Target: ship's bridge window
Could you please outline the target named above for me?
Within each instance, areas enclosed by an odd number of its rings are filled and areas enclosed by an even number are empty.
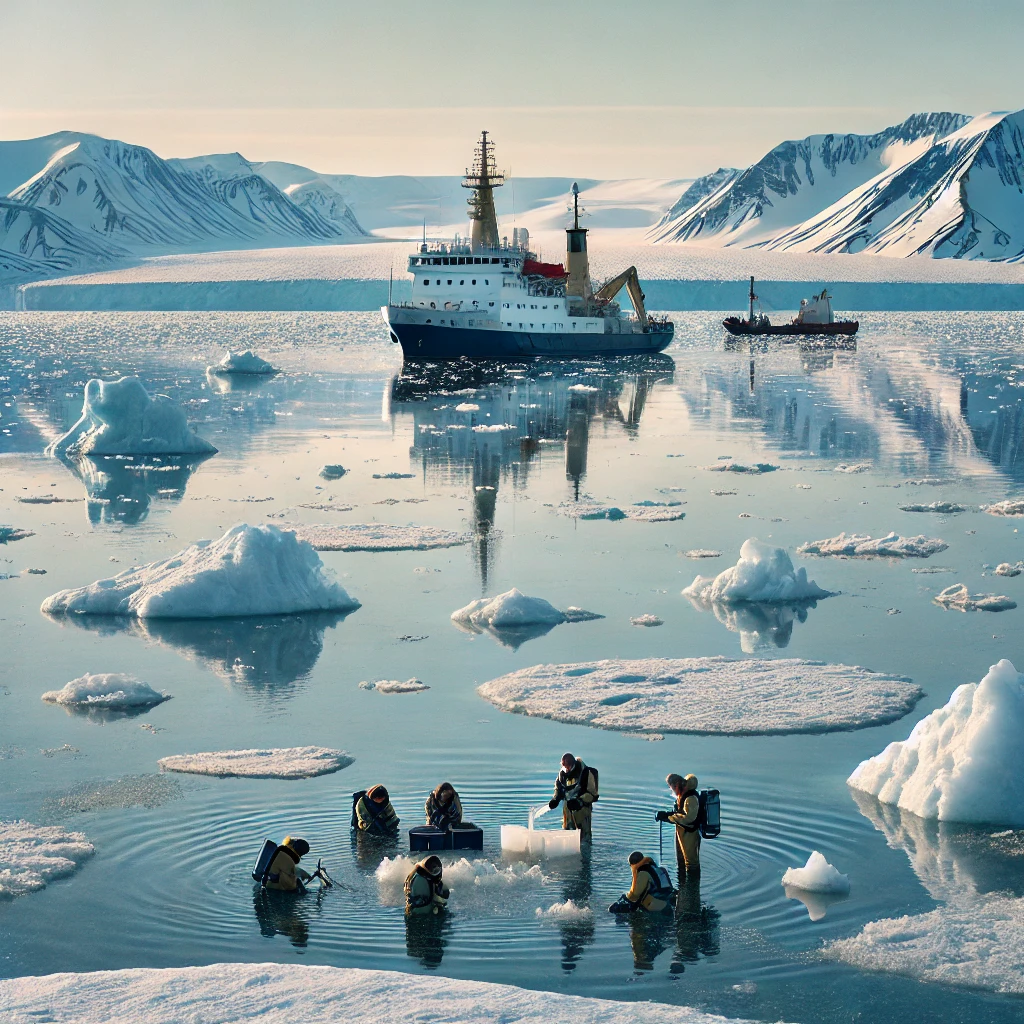
[[[436,285],[439,286],[441,285],[441,280],[439,279],[436,280]]]
[[[423,279],[423,282],[422,282],[424,286],[429,286],[430,282],[429,279]]]
[[[546,304],[542,306],[543,309],[547,309],[549,307]]]
[[[485,285],[489,285],[489,279],[484,279],[484,281]]]
[[[452,279],[448,279],[447,281],[447,285],[450,286],[453,284]]]
[[[531,304],[530,308],[536,309],[537,307],[537,305],[535,304]]]
[[[463,286],[465,282],[463,278],[461,281],[460,279],[460,287],[462,284]]]
[[[472,279],[471,283],[472,285],[476,285],[477,283],[476,279]]]
[[[508,259],[503,259],[501,264],[505,267],[509,267],[510,265],[510,260]]]
[[[493,307],[494,306],[494,302],[492,301],[490,302],[489,303],[489,307]]]

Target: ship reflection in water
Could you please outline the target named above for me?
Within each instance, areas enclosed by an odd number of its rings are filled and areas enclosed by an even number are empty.
[[[425,477],[434,483],[467,488],[472,499],[473,551],[484,589],[498,544],[495,527],[498,492],[501,487],[525,488],[532,468],[545,447],[564,446],[565,475],[574,498],[578,497],[581,481],[585,478],[591,426],[596,420],[619,425],[626,434],[636,433],[651,390],[658,384],[672,383],[675,366],[670,356],[658,355],[603,361],[539,361],[528,364],[474,363],[406,363],[390,385],[391,419],[413,416],[412,458],[420,461]]]

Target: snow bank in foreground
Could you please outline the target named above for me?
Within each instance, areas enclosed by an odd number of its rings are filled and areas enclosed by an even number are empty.
[[[993,515],[1001,516],[1014,517],[1024,516],[1024,499],[1009,499],[983,507],[983,511]]]
[[[14,897],[43,888],[48,881],[69,875],[86,859],[93,854],[94,848],[81,832],[71,832],[57,826],[39,826],[23,820],[0,821],[0,899]],[[0,995],[0,1011],[3,1010],[3,999]],[[1,1011],[0,1016],[8,1019]]]
[[[83,1024],[182,1024],[221,1024],[241,1021],[275,1024],[335,1024],[342,1015],[347,1024],[419,1024],[426,1020],[442,1020],[449,1024],[495,1024],[496,1020],[525,1024],[617,1024],[627,1019],[633,1024],[725,1024],[726,1018],[685,1007],[639,1001],[623,1002],[524,989],[513,986],[397,972],[289,964],[286,971],[278,964],[218,964],[205,967],[124,970],[28,977],[0,981],[0,1013],[12,1024],[28,1024],[46,1017]]]
[[[153,707],[169,699],[170,695],[156,690],[132,676],[116,673],[86,674],[67,683],[62,689],[43,693],[41,700],[66,706],[112,709]]]
[[[938,538],[929,538],[922,535],[904,538],[893,532],[875,540],[868,535],[842,533],[835,537],[806,543],[797,548],[798,553],[829,556],[926,557],[947,549],[949,545]]]
[[[700,606],[707,608],[715,604],[758,603],[792,603],[815,600],[831,596],[830,592],[822,589],[813,581],[808,580],[806,568],[795,569],[785,549],[772,546],[754,538],[750,538],[742,544],[738,563],[714,577],[697,576],[682,593]]]
[[[317,551],[376,551],[425,550],[458,546],[467,543],[469,536],[432,527],[402,526],[387,524],[359,524],[339,525],[317,524],[285,524],[284,528],[294,531],[300,540],[307,542]]]
[[[962,612],[975,611],[984,611],[997,612],[1017,608],[1017,603],[1005,595],[987,594],[971,594],[965,584],[954,584],[944,589],[933,599],[935,603],[949,610],[958,610]]]
[[[315,746],[303,746],[290,748],[257,749],[211,752],[170,756],[158,760],[160,768],[167,771],[225,777],[300,779],[332,773],[347,767],[354,762],[354,758],[339,750]]]
[[[516,671],[478,686],[479,694],[505,711],[616,730],[717,734],[776,734],[854,729],[896,720],[911,710],[923,692],[909,680],[856,667],[791,659],[768,660],[711,658],[612,660],[561,665],[540,665]]]
[[[327,578],[322,561],[310,545],[297,539],[294,533],[269,525],[255,527],[240,523],[215,542],[201,540],[166,559],[130,569],[114,577],[53,594],[42,603],[41,610],[49,614],[87,614],[161,618],[216,618],[290,614],[313,611],[352,611],[360,606],[339,584]]]
[[[557,923],[587,923],[592,921],[594,916],[591,908],[574,903],[570,898],[563,903],[555,903],[549,906],[546,910],[538,907],[535,912],[537,918],[547,921],[553,921]]]
[[[904,974],[928,982],[988,989],[1000,993],[1024,994],[1024,900],[996,894],[985,894],[965,900],[955,896],[950,903],[928,913],[870,922],[854,937],[830,941],[824,949],[824,955],[862,969]]]
[[[907,740],[890,743],[881,753],[861,763],[847,780],[848,785],[924,818],[952,821],[1024,825],[1024,699],[1024,678],[1006,658],[993,666],[980,682],[960,685],[946,703],[917,723]]]
[[[208,367],[209,372],[217,373],[266,374],[277,373],[276,369],[272,364],[258,356],[250,350],[235,352],[228,350],[222,359],[215,365]]]
[[[426,684],[414,677],[405,681],[393,680],[361,681],[358,686],[363,689],[376,691],[385,694],[399,694],[421,692],[431,688]]]
[[[217,449],[199,436],[189,427],[184,411],[169,397],[162,395],[151,397],[137,377],[124,377],[116,381],[91,380],[86,384],[82,415],[70,430],[46,449],[47,454],[75,456],[84,455],[173,454],[180,455],[213,454]]]
[[[826,893],[847,893],[851,890],[848,876],[839,872],[820,852],[813,850],[804,867],[789,867],[783,876],[782,881],[783,886],[792,886],[809,892]]]

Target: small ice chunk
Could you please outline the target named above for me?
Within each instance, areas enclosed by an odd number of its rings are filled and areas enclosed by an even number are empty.
[[[326,464],[319,470],[319,476],[326,480],[336,480],[345,475],[347,471],[345,467],[340,464]]]
[[[573,392],[594,393],[599,391],[600,389],[596,387],[578,383],[569,386],[567,390]]]
[[[465,890],[494,888],[533,887],[542,885],[549,881],[538,865],[525,863],[521,861],[498,865],[484,859],[468,859],[464,857],[453,860],[444,857],[443,877],[446,884],[454,890]],[[375,876],[380,887],[382,897],[388,902],[404,901],[403,887],[406,878],[417,862],[409,856],[399,855],[394,858],[385,857],[376,869]]]
[[[1005,562],[999,564],[994,571],[994,574],[1005,577],[1015,577],[1024,572],[1024,562],[1010,563]]]
[[[351,612],[360,606],[340,585],[329,578],[319,556],[308,543],[299,540],[294,534],[271,525],[253,526],[238,524],[216,541],[199,541],[167,559],[132,568],[112,578],[100,580],[84,587],[60,591],[44,600],[40,609],[46,614],[84,614],[183,619],[292,614],[311,611]]]
[[[1008,499],[983,507],[983,511],[993,515],[1008,517],[1017,517],[1024,516],[1024,499]]]
[[[373,479],[384,479],[388,480],[407,479],[412,479],[415,475],[411,473],[391,472],[381,474],[373,474]]]
[[[566,615],[542,598],[530,597],[514,588],[493,598],[480,598],[450,614],[452,621],[464,626],[482,628],[512,628],[535,625],[555,625],[566,621]]]
[[[646,613],[639,616],[631,617],[630,621],[633,626],[654,627],[663,625],[664,621],[657,616],[649,613]]]
[[[838,473],[849,474],[860,474],[871,470],[873,466],[869,463],[863,463],[847,464],[843,463],[834,467],[834,471]]]
[[[645,522],[665,522],[685,519],[685,512],[672,503],[660,504],[639,504],[622,509],[616,506],[605,505],[591,500],[561,502],[557,508],[560,513],[569,517],[587,520],[605,519],[612,521],[627,519]]]
[[[150,396],[137,376],[127,376],[115,381],[91,380],[85,386],[83,409],[79,420],[61,437],[47,447],[46,454],[60,456],[157,454],[198,455],[213,454],[218,450],[196,434],[188,424],[185,412],[170,398],[164,395]]]
[[[715,577],[698,576],[682,593],[706,608],[716,604],[733,604],[742,602],[763,603],[785,603],[818,600],[832,595],[807,578],[806,568],[795,569],[785,549],[772,546],[751,537],[742,544],[738,563]]]
[[[971,594],[965,584],[954,584],[941,591],[934,599],[934,603],[951,610],[957,610],[962,612],[975,611],[998,612],[1017,608],[1016,602],[1010,598],[1002,595],[990,594]]]
[[[980,683],[966,683],[955,689],[948,702],[917,723],[907,739],[890,743],[881,753],[861,763],[848,779],[847,784],[921,817],[941,820],[1024,826],[1024,776],[1019,769],[1024,760],[1024,675],[1018,674],[1010,661],[1003,659],[991,667]]]
[[[744,464],[733,461],[726,461],[704,467],[705,470],[713,472],[730,472],[740,474],[748,474],[757,475],[772,472],[778,470],[779,466],[767,463]]]
[[[120,709],[153,707],[169,699],[171,695],[156,690],[149,685],[132,676],[118,673],[88,673],[69,682],[61,689],[43,693],[42,701],[72,707],[101,708],[115,710]]]
[[[343,751],[317,746],[301,746],[289,748],[255,749],[210,752],[169,756],[158,760],[160,768],[167,771],[225,777],[301,779],[332,773],[345,768],[354,762],[354,758]]]
[[[468,542],[470,536],[432,527],[404,526],[377,523],[337,525],[331,524],[295,524],[282,524],[282,528],[294,531],[299,540],[307,542],[317,551],[375,551],[428,550],[462,545]]]
[[[916,557],[925,558],[947,549],[949,545],[940,539],[922,536],[902,537],[893,531],[875,540],[866,534],[848,534],[844,532],[834,537],[805,543],[797,548],[798,553],[829,556],[870,557]]]
[[[264,375],[278,372],[272,364],[258,356],[251,350],[236,352],[228,350],[219,362],[212,366],[208,367],[208,371],[214,373],[230,373]]]
[[[929,503],[911,503],[899,506],[900,510],[905,512],[926,513],[953,514],[961,513],[967,510],[967,507],[959,503],[944,501],[937,501]]]
[[[685,557],[693,559],[700,559],[717,558],[722,556],[723,552],[711,549],[695,548],[697,549],[690,549],[684,552]]]
[[[553,903],[546,910],[538,907],[535,912],[537,918],[546,921],[552,921],[558,923],[585,923],[593,920],[593,912],[591,908],[576,904],[572,899],[568,899],[563,903]]]
[[[431,688],[417,678],[411,678],[405,681],[395,680],[377,680],[372,682],[364,681],[359,683],[360,688],[376,691],[385,694],[399,694],[421,692]]]
[[[480,406],[477,404],[468,402],[464,402],[455,406],[455,412],[476,412],[480,410]]]
[[[782,881],[783,886],[791,886],[811,892],[824,893],[848,893],[850,889],[849,876],[841,873],[818,851],[812,851],[804,867],[789,867],[783,876]]]
[[[81,863],[94,854],[94,847],[81,832],[73,832],[58,826],[36,825],[24,820],[0,821],[0,899],[11,898],[44,888],[47,882],[73,873]]]

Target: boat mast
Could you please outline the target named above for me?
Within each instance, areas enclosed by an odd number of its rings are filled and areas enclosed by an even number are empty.
[[[753,325],[754,317],[754,303],[756,297],[754,291],[754,277],[750,276],[749,303],[749,322]]]
[[[504,185],[504,173],[497,170],[493,150],[493,143],[488,140],[488,131],[482,131],[480,140],[476,146],[472,168],[467,168],[462,187],[473,190],[468,202],[471,222],[471,248],[475,253],[484,249],[495,249],[499,247],[499,241],[493,190]]]
[[[566,265],[568,273],[566,293],[569,298],[578,300],[571,305],[583,304],[584,309],[588,309],[593,299],[593,288],[589,272],[589,259],[587,249],[587,228],[581,228],[579,222],[579,184],[574,182],[572,187],[574,226],[566,229],[567,240]]]

